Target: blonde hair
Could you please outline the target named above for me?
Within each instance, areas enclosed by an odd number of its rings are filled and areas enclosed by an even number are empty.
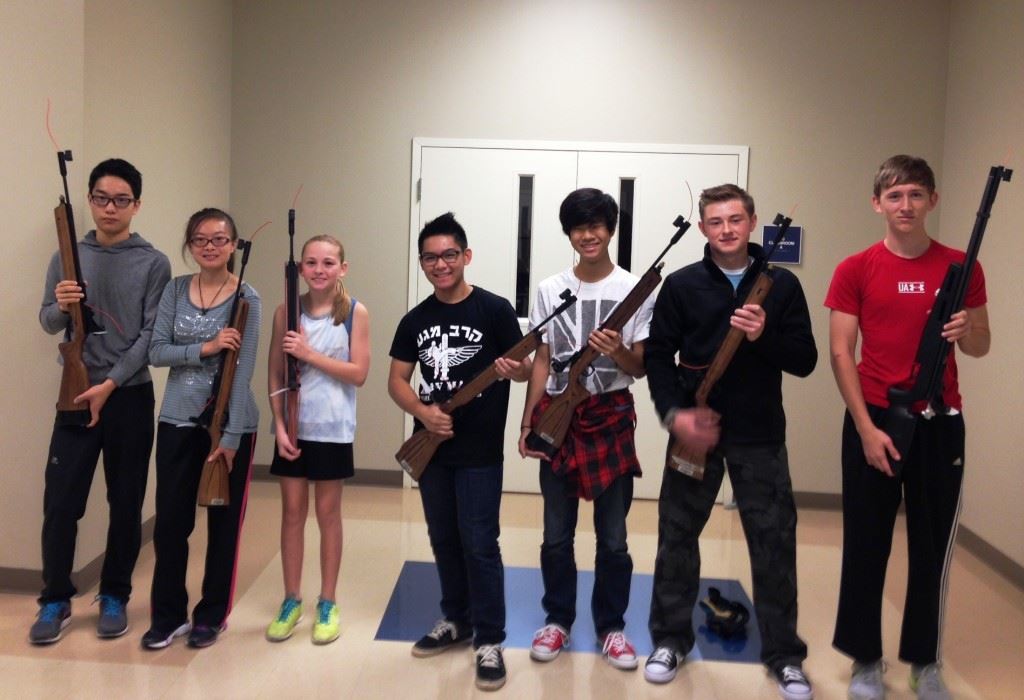
[[[352,311],[352,299],[344,285],[343,278],[339,276],[337,282],[337,289],[334,300],[332,313],[334,325],[341,325]],[[339,263],[345,263],[345,252],[342,243],[334,237],[326,234],[321,234],[311,238],[304,243],[299,257],[304,257],[306,249],[310,244],[320,242],[335,246],[338,250]]]

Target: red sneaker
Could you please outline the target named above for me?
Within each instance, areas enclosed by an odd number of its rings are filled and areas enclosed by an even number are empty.
[[[569,645],[569,638],[567,630],[556,624],[548,624],[536,632],[531,647],[530,656],[535,660],[544,662],[554,660],[562,650]]]
[[[611,665],[621,670],[635,670],[638,666],[638,659],[635,650],[626,637],[622,630],[610,632],[605,638],[602,653]]]

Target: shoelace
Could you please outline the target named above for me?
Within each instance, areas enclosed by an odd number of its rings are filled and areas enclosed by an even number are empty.
[[[57,602],[44,604],[39,616],[40,620],[47,622],[51,622],[60,619],[62,608],[62,604]]]
[[[562,643],[563,635],[561,631],[555,625],[548,625],[541,629],[535,637],[536,644],[548,647],[552,647],[560,642]]]
[[[629,645],[623,632],[614,632],[609,634],[605,641],[604,647],[605,653],[619,654],[626,653],[632,654],[633,652]]]
[[[124,608],[124,606],[121,600],[115,597],[107,595],[98,595],[96,598],[100,606],[101,614],[106,615],[120,615]]]
[[[319,624],[328,624],[330,620],[330,614],[334,606],[334,604],[328,601],[318,601],[317,611]]]
[[[807,684],[807,680],[805,675],[800,668],[792,666],[787,666],[782,669],[782,677],[783,683],[788,684],[793,682],[797,682],[803,684]]]
[[[500,668],[500,657],[501,647],[497,645],[484,645],[479,647],[476,653],[479,665],[483,667],[492,668]]]
[[[287,598],[283,603],[277,619],[278,622],[286,622],[294,610],[300,606],[300,602],[292,598]]]
[[[446,620],[439,620],[431,631],[428,636],[438,641],[446,632],[450,632],[453,639],[457,637],[457,629],[454,624]]]
[[[671,666],[675,658],[675,652],[670,649],[663,647],[657,649],[647,662],[650,663],[656,663],[668,666]]]

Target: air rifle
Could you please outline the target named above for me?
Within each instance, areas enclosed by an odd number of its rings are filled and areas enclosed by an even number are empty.
[[[81,270],[73,212],[68,189],[66,162],[73,160],[71,150],[58,151],[57,155],[64,193],[54,211],[60,255],[62,280],[75,280],[82,292],[82,300],[67,307],[70,320],[68,339],[58,345],[63,365],[58,401],[56,423],[63,426],[85,426],[92,420],[88,405],[84,408],[73,400],[90,388],[88,372],[83,360],[83,349],[86,335],[106,333],[96,321],[91,308],[86,305],[86,286]]]
[[[413,479],[418,481],[440,443],[449,438],[427,430],[423,429],[416,432],[401,446],[395,457],[402,467]],[[537,348],[541,339],[541,330],[549,321],[569,308],[576,301],[576,297],[567,289],[560,294],[562,302],[549,316],[542,321],[507,352],[501,357],[520,362]],[[458,408],[467,404],[493,383],[501,378],[492,364],[462,387],[449,399],[440,405],[440,410],[449,415]]]
[[[298,267],[294,258],[295,211],[294,207],[288,211],[289,258],[285,268],[286,292],[286,331],[299,331],[299,309],[300,301],[298,283]],[[285,404],[286,426],[289,441],[296,447],[298,424],[300,383],[299,378],[298,359],[286,353],[286,395]]]
[[[569,366],[568,383],[566,389],[552,399],[526,438],[526,445],[532,451],[541,452],[550,460],[562,445],[573,419],[575,408],[590,395],[583,381],[591,365],[600,354],[587,343],[567,360],[551,362],[552,372],[559,373]],[[661,282],[662,259],[691,225],[681,216],[677,216],[673,223],[677,230],[666,247],[629,293],[612,311],[598,329],[619,332]]]
[[[928,420],[936,414],[936,408],[942,409],[941,402],[942,381],[952,343],[941,337],[943,326],[950,321],[951,316],[963,308],[969,282],[1000,182],[1010,181],[1013,170],[994,165],[990,170],[980,206],[963,263],[951,263],[926,321],[909,379],[901,386],[890,387],[888,391],[889,405],[885,412],[883,429],[890,437],[900,456],[900,460],[890,460],[894,477],[902,473],[904,461],[910,450],[919,415]],[[914,406],[924,403],[924,410],[915,411]]]
[[[228,408],[238,361],[239,350],[226,349],[222,353],[221,364],[213,383],[211,396],[201,415],[189,419],[208,431],[211,443],[210,453],[219,447],[223,431],[228,419]],[[230,505],[229,486],[229,466],[223,455],[218,455],[217,460],[205,461],[200,480],[197,502],[201,506],[226,506]],[[243,291],[243,278],[252,243],[238,239],[238,245],[242,252],[241,268],[231,310],[229,327],[234,328],[244,337],[249,307]]]
[[[708,406],[707,400],[715,384],[724,374],[745,337],[745,331],[731,326],[706,371],[695,393],[695,407],[704,408]],[[779,228],[777,235],[763,259],[758,261],[759,269],[753,286],[742,305],[756,304],[762,305],[772,286],[774,280],[768,273],[770,269],[768,262],[788,230],[792,220],[779,212],[772,223]],[[703,478],[708,452],[695,449],[673,438],[667,465],[699,481]]]

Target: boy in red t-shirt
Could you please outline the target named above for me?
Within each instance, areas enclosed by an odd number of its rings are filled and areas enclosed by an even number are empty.
[[[941,402],[947,408],[929,420],[919,420],[909,454],[899,455],[890,437],[880,427],[888,403],[887,388],[908,381],[924,325],[950,262],[963,262],[965,254],[930,239],[924,226],[927,215],[938,203],[933,172],[923,159],[899,154],[883,162],[875,178],[872,205],[886,222],[884,239],[845,260],[837,267],[824,304],[830,309],[830,341],[833,372],[846,407],[842,446],[844,546],[842,572],[834,647],[854,659],[849,698],[884,698],[881,628],[881,601],[896,512],[905,493],[910,571],[898,658],[911,664],[911,686],[920,697],[937,698],[949,697],[940,674],[942,622],[949,565],[959,511],[964,459],[964,428],[954,352],[950,354],[943,380]],[[967,355],[979,358],[988,352],[990,344],[984,277],[980,264],[971,273],[964,310],[954,313],[941,335]],[[901,477],[893,476],[890,459],[901,459],[905,465]],[[859,336],[861,340],[861,362],[854,360]]]

